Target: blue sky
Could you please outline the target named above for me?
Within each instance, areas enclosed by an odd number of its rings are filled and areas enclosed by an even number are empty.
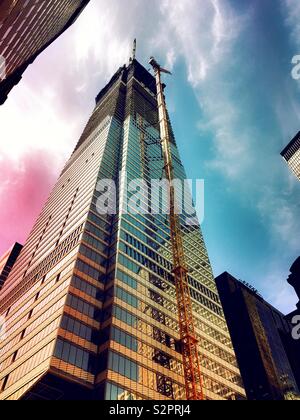
[[[174,104],[173,122],[179,145],[189,176],[204,178],[206,183],[206,216],[203,229],[215,274],[226,270],[256,286],[270,300],[286,312],[297,299],[285,282],[291,263],[300,253],[300,225],[299,220],[300,184],[288,171],[280,156],[283,147],[299,129],[299,83],[291,78],[291,58],[299,52],[288,21],[289,10],[283,2],[265,0],[250,2],[230,1],[243,24],[238,35],[232,42],[230,49],[203,82],[191,87],[185,86],[186,70],[180,63],[174,69],[176,81],[168,82],[170,99]],[[218,111],[223,114],[218,120]],[[204,106],[207,100],[209,109]],[[184,118],[175,118],[180,114]]]
[[[172,69],[173,75],[167,79],[167,100],[179,148],[189,177],[206,179],[205,221],[202,226],[215,275],[226,270],[257,287],[265,298],[284,311],[292,310],[297,298],[286,282],[290,265],[300,253],[300,220],[299,216],[300,186],[280,157],[280,152],[299,129],[300,101],[300,83],[291,78],[292,57],[300,52],[300,3],[296,0],[157,0],[147,2],[143,0],[92,0],[74,27],[45,51],[26,73],[23,80],[0,110],[1,130],[0,157],[15,175],[4,180],[0,193],[1,202],[6,197],[7,207],[0,211],[1,220],[7,219],[13,227],[1,237],[0,252],[16,239],[23,241],[62,166],[75,144],[92,110],[94,97],[120,65],[124,64],[128,59],[133,38],[138,38],[138,58],[146,67],[150,54]],[[22,177],[35,177],[35,187],[28,190],[29,200],[22,200],[16,210],[17,194],[22,184]],[[20,207],[24,213],[24,219],[19,217]]]

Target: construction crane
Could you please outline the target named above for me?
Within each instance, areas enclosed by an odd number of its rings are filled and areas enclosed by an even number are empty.
[[[169,71],[161,67],[152,56],[149,63],[153,67],[156,80],[158,109],[161,141],[166,176],[170,186],[170,228],[173,259],[173,270],[175,281],[180,331],[180,338],[182,351],[186,393],[187,400],[204,400],[203,388],[201,372],[198,351],[198,342],[195,331],[191,298],[188,280],[188,270],[185,258],[180,220],[179,216],[176,211],[176,202],[175,189],[172,181],[174,180],[174,169],[172,155],[170,129],[164,93],[164,90],[161,78],[161,73],[171,74]]]

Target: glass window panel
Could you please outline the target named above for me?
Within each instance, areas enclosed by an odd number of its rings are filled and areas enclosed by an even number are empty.
[[[62,360],[67,361],[69,360],[70,347],[71,347],[69,343],[64,342],[63,347],[62,356]]]
[[[126,362],[128,361],[122,357],[119,357],[119,371],[120,375],[125,376],[129,377],[127,378],[131,377],[127,375],[128,371],[128,367]]]

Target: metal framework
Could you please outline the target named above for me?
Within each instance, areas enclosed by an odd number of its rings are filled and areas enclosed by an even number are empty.
[[[181,343],[187,400],[204,400],[202,380],[198,351],[198,342],[195,331],[191,298],[188,281],[188,269],[186,264],[179,216],[176,211],[176,204],[175,189],[172,181],[174,180],[174,171],[171,147],[171,140],[168,116],[161,77],[161,73],[172,74],[160,66],[152,56],[150,63],[154,70],[156,79],[157,95],[161,141],[165,167],[166,177],[170,184],[170,226],[174,268],[173,271],[175,279]]]

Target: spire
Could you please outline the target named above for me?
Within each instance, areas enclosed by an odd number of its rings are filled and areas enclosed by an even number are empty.
[[[136,59],[136,55],[137,41],[138,40],[134,39],[133,46],[132,55],[130,59],[130,63],[131,62]]]

